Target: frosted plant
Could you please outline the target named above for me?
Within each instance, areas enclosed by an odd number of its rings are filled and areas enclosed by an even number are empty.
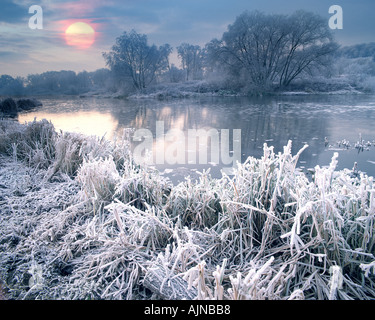
[[[312,182],[295,168],[299,156],[306,146],[295,155],[291,155],[291,141],[278,155],[266,144],[261,160],[250,157],[236,168],[232,177],[223,174],[222,179],[213,179],[208,172],[202,173],[198,180],[188,179],[174,186],[153,168],[135,165],[128,147],[128,141],[119,139],[114,143],[94,137],[56,133],[47,121],[24,125],[0,121],[0,275],[7,283],[11,297],[18,299],[132,299],[170,298],[209,299],[374,299],[375,195],[373,178],[362,174],[354,178],[348,170],[336,171],[337,154],[328,168],[317,167]],[[161,276],[156,286],[144,280],[150,270]]]
[[[368,277],[369,277],[369,276],[371,272],[371,268],[372,270],[372,274],[375,275],[375,261],[370,262],[372,263],[365,264],[361,264],[360,267],[365,273],[365,276]]]
[[[116,185],[119,179],[119,175],[112,157],[109,158],[90,161],[85,160],[79,170],[77,177],[77,181],[82,185],[81,199],[90,203],[93,207],[94,212],[99,211],[103,204],[111,200],[115,192]]]
[[[33,260],[30,268],[28,272],[29,272],[31,276],[29,280],[29,284],[30,290],[39,290],[37,289],[43,286],[43,271],[41,266]]]
[[[329,300],[335,300],[337,296],[337,290],[341,289],[342,287],[343,281],[343,277],[341,268],[338,266],[332,266],[330,271],[331,273],[330,285]]]
[[[214,299],[219,300],[223,300],[224,296],[224,288],[222,285],[224,277],[225,270],[227,262],[227,259],[224,259],[224,260],[221,267],[219,266],[217,266],[215,272],[214,270],[213,275],[215,280],[215,284]]]
[[[173,233],[172,225],[167,215],[162,211],[154,207],[149,207],[144,211],[140,210],[129,204],[124,204],[117,200],[104,208],[107,209],[114,214],[115,219],[121,235],[127,238],[131,243],[138,244],[142,247],[145,247],[146,251],[150,250],[154,251],[165,247]]]
[[[205,268],[206,264],[203,260],[194,267],[190,269],[185,273],[184,278],[184,279],[188,281],[188,288],[190,288],[194,285],[196,287],[198,292],[197,299],[199,300],[212,299],[212,294],[210,290],[206,285]]]
[[[292,293],[288,299],[289,300],[304,300],[305,298],[305,297],[302,290],[298,289],[296,289],[296,290],[292,292]]]
[[[274,259],[272,256],[267,262],[258,269],[254,268],[251,269],[243,280],[240,272],[238,272],[236,277],[230,275],[230,279],[232,287],[228,291],[230,298],[234,300],[254,300],[265,299],[268,293],[266,286],[263,286],[263,284],[267,278],[271,273],[269,269]]]

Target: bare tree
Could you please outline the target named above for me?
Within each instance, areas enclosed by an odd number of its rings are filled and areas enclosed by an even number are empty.
[[[148,45],[146,35],[139,34],[133,30],[130,33],[126,32],[116,39],[116,42],[109,53],[102,53],[105,59],[107,64],[118,78],[125,80],[130,79],[136,89],[143,89],[154,81],[156,76],[168,67],[168,57],[171,51],[171,47],[167,44],[158,48],[156,45]]]
[[[282,67],[280,71],[279,82],[280,86],[287,86],[299,75],[303,72],[308,72],[314,69],[322,66],[327,67],[329,64],[329,59],[332,53],[338,49],[338,45],[333,40],[333,38],[325,20],[316,14],[302,11],[298,11],[288,18],[288,23],[290,27],[290,31],[288,35],[288,40],[281,63]]]
[[[219,63],[227,66],[228,71],[237,76],[241,75],[250,80],[256,87],[264,89],[276,83],[280,86],[288,86],[297,76],[320,66],[327,64],[327,59],[338,47],[334,41],[325,20],[316,14],[300,11],[289,16],[277,14],[269,15],[255,11],[251,13],[246,11],[239,16],[233,24],[228,27],[228,31],[224,33],[221,41],[213,40],[208,47],[210,52],[210,56],[216,58]]]

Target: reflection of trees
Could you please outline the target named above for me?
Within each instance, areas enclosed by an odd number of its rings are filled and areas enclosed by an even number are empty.
[[[319,155],[324,149],[324,137],[329,136],[328,127],[327,109],[338,104],[344,104],[344,100],[337,102],[338,97],[300,97],[264,98],[209,98],[159,101],[152,99],[129,100],[88,98],[84,99],[71,98],[51,99],[43,99],[43,111],[51,113],[68,113],[80,111],[93,111],[105,114],[110,114],[118,123],[113,122],[113,131],[120,131],[124,128],[147,128],[156,135],[156,121],[164,121],[164,127],[165,133],[173,128],[185,131],[189,129],[241,129],[241,135],[243,159],[250,155],[258,158],[263,155],[263,143],[275,146],[275,152],[281,151],[289,139],[293,141],[293,153],[295,153],[307,142],[310,146],[301,156],[301,161],[307,161],[307,166],[315,166],[319,157],[312,157],[313,154]],[[346,103],[355,105],[355,101],[347,99]]]
[[[173,128],[185,131],[189,129],[241,129],[242,152],[246,157],[250,155],[258,158],[263,155],[263,143],[275,146],[275,152],[281,151],[289,139],[293,141],[292,153],[296,153],[307,141],[309,147],[302,155],[300,160],[307,161],[307,166],[315,166],[317,157],[311,155],[323,152],[322,143],[327,134],[327,119],[318,112],[310,112],[304,109],[307,103],[312,109],[314,105],[307,100],[298,104],[291,98],[276,99],[268,98],[257,99],[241,98],[208,98],[206,99],[191,99],[172,101],[140,100],[133,101],[129,100],[122,101],[123,106],[117,105],[110,110],[119,122],[119,129],[127,127],[137,128],[146,128],[152,131],[155,136],[156,129],[156,121],[164,121],[164,128],[165,132]]]
[[[128,110],[127,111],[119,110],[117,107],[112,109],[113,115],[120,120],[120,127],[148,128],[155,134],[155,129],[156,121],[164,121],[165,132],[171,129],[179,129],[185,131],[189,129],[196,129],[209,127],[220,128],[216,124],[216,119],[219,115],[209,101],[204,102],[197,100],[163,101],[150,100],[141,101],[125,100],[123,108]]]
[[[372,105],[374,96],[326,96],[319,96],[291,96],[260,98],[210,98],[175,100],[161,100],[150,99],[130,100],[97,98],[59,97],[45,97],[41,98],[43,106],[35,111],[20,114],[18,120],[22,122],[27,121],[32,121],[36,116],[39,121],[46,114],[70,123],[70,127],[75,126],[82,129],[85,122],[77,115],[86,113],[91,132],[97,125],[102,132],[104,126],[108,126],[108,133],[117,131],[121,133],[123,128],[147,128],[156,134],[156,120],[164,121],[165,133],[174,127],[185,131],[189,129],[241,129],[241,133],[243,160],[250,155],[258,158],[263,155],[263,142],[275,147],[275,152],[281,151],[290,138],[293,142],[293,151],[294,155],[307,142],[309,147],[300,157],[300,161],[306,161],[305,168],[313,167],[317,164],[326,164],[330,162],[331,152],[328,156],[324,146],[324,137],[327,136],[332,144],[344,138],[354,142],[360,131],[367,140],[373,140],[371,121],[374,111]],[[344,156],[340,157],[339,165],[344,164],[351,168],[354,161],[359,161],[358,156],[354,158],[346,152]],[[100,119],[94,124],[89,119],[90,113],[94,114],[96,119]],[[367,157],[361,165],[361,169],[367,164]],[[367,152],[362,155],[371,158]],[[219,168],[211,168],[211,172]],[[350,158],[345,164],[346,157]],[[71,116],[65,118],[66,113]]]

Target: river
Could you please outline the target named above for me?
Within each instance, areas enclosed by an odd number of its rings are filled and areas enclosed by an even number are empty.
[[[307,143],[309,147],[302,153],[297,167],[306,172],[317,165],[324,166],[329,164],[334,152],[339,152],[338,169],[351,168],[357,161],[359,170],[375,177],[375,95],[292,95],[286,96],[254,98],[234,97],[209,97],[169,100],[143,99],[115,99],[96,97],[83,98],[77,97],[40,97],[43,107],[33,111],[19,114],[18,118],[19,122],[45,119],[51,120],[57,130],[80,132],[89,135],[104,136],[111,139],[125,128],[143,129],[153,135],[152,149],[154,154],[163,153],[162,161],[152,161],[160,172],[168,176],[173,180],[180,181],[188,175],[195,176],[204,169],[210,169],[213,177],[219,177],[222,168],[229,168],[236,159],[242,162],[249,156],[262,157],[264,143],[274,146],[275,152],[282,151],[288,140],[293,140],[292,150],[294,154]],[[187,139],[189,131],[194,129],[203,132],[217,132],[222,140],[221,132],[229,132],[228,158],[233,160],[230,164],[224,162],[222,154],[218,154],[219,159],[213,159],[210,146],[197,139],[196,148],[187,142],[183,147],[179,141],[164,141],[169,132],[181,134]],[[371,145],[366,144],[363,150],[354,147],[361,137],[365,142],[370,141]],[[346,148],[336,142],[344,140],[348,140],[351,146]],[[183,149],[186,157],[179,158],[175,155]],[[203,161],[199,158],[206,147],[207,159],[203,155]],[[162,123],[163,134],[157,133]],[[134,140],[133,148],[141,143]],[[239,137],[234,136],[235,131],[240,133]],[[196,161],[190,155],[197,155]],[[220,147],[225,151],[221,140]]]

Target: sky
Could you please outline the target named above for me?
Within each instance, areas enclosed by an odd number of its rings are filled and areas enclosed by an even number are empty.
[[[90,71],[105,67],[105,62],[102,56],[102,52],[109,52],[117,37],[125,31],[135,30],[139,33],[146,34],[150,44],[162,45],[168,43],[174,48],[184,42],[203,46],[214,38],[220,38],[230,24],[244,11],[258,10],[267,13],[289,14],[299,10],[315,12],[327,19],[327,25],[331,15],[328,11],[331,5],[340,5],[343,10],[343,29],[332,31],[338,43],[344,46],[375,41],[375,0],[224,0],[83,0],[79,1],[69,0],[0,0],[0,74],[8,74],[14,77],[50,71],[71,70],[78,72],[85,70]],[[83,22],[89,24],[95,31],[95,40],[92,45],[84,48],[68,44],[65,35],[65,30],[74,22]],[[34,15],[28,11],[31,5],[39,5],[43,11],[43,29],[33,29],[29,28],[29,19]],[[170,61],[178,64],[177,55],[175,51]]]

